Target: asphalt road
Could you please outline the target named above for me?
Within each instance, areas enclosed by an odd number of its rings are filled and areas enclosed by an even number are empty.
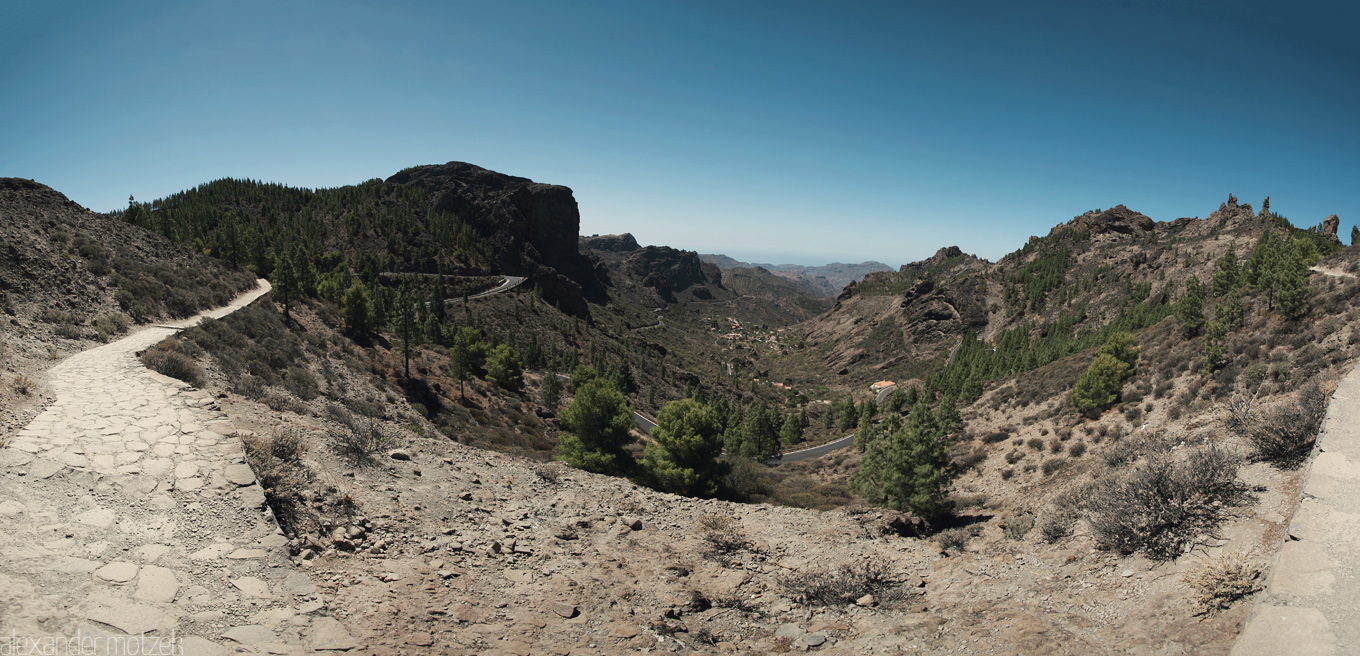
[[[515,287],[524,282],[527,278],[507,275],[501,285],[490,290],[469,296],[468,299],[475,299],[499,293]],[[462,299],[446,299],[446,303],[452,303]]]
[[[767,466],[810,459],[820,457],[829,453],[851,446],[854,439],[854,433],[840,439],[821,445],[783,454],[766,462]]]

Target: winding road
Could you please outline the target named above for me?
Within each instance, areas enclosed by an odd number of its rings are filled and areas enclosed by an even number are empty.
[[[481,298],[509,290],[523,283],[527,279],[524,277],[512,276],[506,275],[504,280],[500,285],[493,289],[468,296],[468,300],[473,299]],[[444,303],[448,304],[462,299],[446,299]]]

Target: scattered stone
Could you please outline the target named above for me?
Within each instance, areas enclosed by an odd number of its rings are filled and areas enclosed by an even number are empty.
[[[555,602],[550,605],[552,612],[564,618],[570,619],[575,617],[579,614],[579,610],[577,606],[563,602]]]
[[[394,449],[387,454],[392,460],[409,461],[412,459],[411,453],[405,449]]]
[[[75,520],[79,523],[98,528],[107,528],[113,525],[117,515],[111,510],[98,508],[75,515]]]
[[[223,637],[243,645],[251,645],[276,642],[278,638],[276,634],[266,626],[260,625],[242,625],[230,629],[222,634]]]
[[[282,588],[290,594],[299,595],[310,595],[315,594],[316,588],[307,575],[300,572],[293,572],[286,577],[282,583]]]
[[[233,464],[225,467],[223,472],[227,480],[231,483],[235,485],[244,487],[255,483],[255,475],[248,465],[244,464]]]
[[[637,531],[641,530],[643,526],[641,520],[637,518],[626,516],[622,518],[622,524],[632,531]]]
[[[141,569],[135,597],[140,600],[167,604],[173,602],[178,591],[180,585],[171,569],[149,565]]]
[[[875,605],[876,601],[875,597],[871,594],[866,594],[855,601],[855,605],[862,607],[871,607]]]
[[[250,549],[244,548],[232,551],[226,555],[226,558],[238,560],[262,558],[267,557],[268,551],[261,549]]]
[[[800,637],[800,641],[809,647],[816,647],[826,643],[826,637],[819,634],[809,634],[806,634]]]
[[[345,651],[358,648],[362,645],[353,638],[340,622],[331,617],[319,617],[312,622],[311,645],[314,650],[325,651]]]
[[[258,578],[252,577],[244,577],[232,580],[232,584],[243,593],[248,596],[265,599],[269,599],[273,597],[266,582]]]
[[[158,629],[167,629],[172,622],[169,618],[153,607],[135,604],[124,604],[114,608],[105,607],[96,609],[86,615],[87,619],[114,627],[127,634],[134,635],[149,633]]]
[[[44,458],[37,458],[29,467],[28,474],[36,479],[48,479],[64,468],[63,464]]]
[[[227,656],[230,652],[224,647],[200,637],[196,636],[187,636],[179,638],[176,646],[177,652],[186,656]]]
[[[320,610],[325,607],[324,601],[314,600],[299,605],[296,612],[300,615],[305,615],[313,613]]]
[[[95,575],[102,580],[114,583],[127,583],[136,577],[139,569],[137,565],[126,562],[116,561],[118,562],[112,562],[95,571]]]
[[[796,624],[790,623],[785,623],[778,627],[775,632],[776,637],[792,640],[800,637],[805,633],[803,629]]]

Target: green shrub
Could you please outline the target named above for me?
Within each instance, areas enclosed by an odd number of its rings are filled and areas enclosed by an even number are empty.
[[[1082,374],[1073,389],[1072,401],[1078,411],[1090,417],[1095,417],[1118,400],[1119,392],[1126,380],[1132,376],[1138,356],[1138,349],[1134,344],[1132,334],[1121,332],[1113,335],[1097,352],[1094,360]]]
[[[523,387],[523,366],[520,354],[517,350],[507,344],[501,344],[490,350],[486,362],[488,380],[509,391],[517,391]]]

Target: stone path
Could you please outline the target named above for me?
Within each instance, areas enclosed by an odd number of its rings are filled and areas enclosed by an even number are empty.
[[[98,653],[162,653],[172,635],[177,654],[224,654],[237,650],[280,654],[355,648],[357,644],[337,621],[325,615],[325,604],[306,575],[290,566],[285,542],[245,461],[237,432],[209,394],[145,369],[133,355],[174,333],[174,327],[147,327],[115,342],[71,356],[48,371],[46,383],[57,399],[0,451],[0,651],[11,642],[11,653],[42,653],[42,639],[80,637]],[[206,316],[222,317],[270,291],[262,280],[260,286],[231,304],[173,326],[189,326]],[[117,636],[152,636],[141,642],[118,642]]]
[[[1270,572],[1267,586],[1233,647],[1231,656],[1310,656],[1360,654],[1360,623],[1355,622],[1360,610],[1360,480],[1360,367],[1342,379],[1331,402],[1319,436],[1319,450],[1312,460],[1300,502],[1289,525],[1288,535]]]

